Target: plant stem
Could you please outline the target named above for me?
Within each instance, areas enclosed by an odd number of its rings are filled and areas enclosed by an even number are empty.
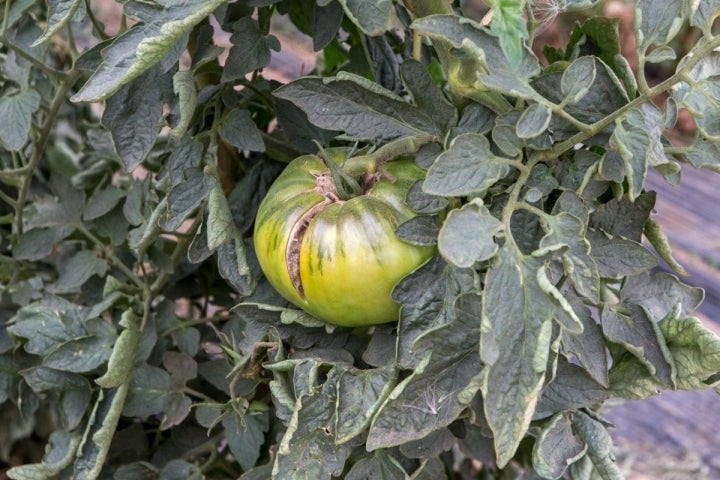
[[[103,241],[96,236],[81,223],[73,225],[87,238],[95,245],[103,250],[107,256],[115,266],[127,276],[129,280],[133,282],[135,285],[144,290],[145,288],[145,283],[126,265],[115,254]]]
[[[28,169],[19,189],[17,203],[15,207],[16,215],[16,233],[18,237],[22,235],[23,231],[23,211],[29,188],[31,181],[32,174],[39,163],[45,150],[55,124],[57,115],[60,109],[66,100],[66,96],[76,81],[80,76],[79,72],[71,70],[64,79],[58,88],[48,110],[47,115],[38,135],[28,164],[24,168]]]
[[[202,222],[202,216],[198,216],[194,220],[192,224],[185,235],[179,238],[171,255],[171,260],[174,266],[177,264],[180,257],[186,253],[187,249],[194,238],[196,232]],[[162,272],[149,287],[151,294],[155,295],[162,290],[171,276],[168,272]]]
[[[552,155],[556,158],[572,148],[577,144],[599,133],[605,128],[629,111],[640,106],[684,80],[685,76],[703,59],[711,52],[720,46],[720,37],[714,37],[712,40],[699,47],[681,68],[674,74],[664,81],[649,89],[645,92],[611,114],[591,125],[588,132],[580,132],[567,139],[555,145],[552,150]]]

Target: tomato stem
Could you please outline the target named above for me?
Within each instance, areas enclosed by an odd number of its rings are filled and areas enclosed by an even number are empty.
[[[344,163],[342,169],[350,175],[354,177],[358,177],[368,174],[372,174],[383,171],[384,164],[388,162],[406,155],[416,153],[422,145],[437,141],[437,136],[428,134],[414,137],[403,137],[392,141],[365,155],[348,158]]]

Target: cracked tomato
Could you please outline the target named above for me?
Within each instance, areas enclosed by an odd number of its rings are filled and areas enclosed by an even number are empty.
[[[382,173],[367,173],[361,176],[358,184],[362,190],[360,194],[344,200],[338,193],[332,174],[323,160],[316,155],[306,155],[292,161],[271,187],[259,208],[255,224],[254,245],[262,269],[269,281],[284,298],[314,316],[331,324],[354,327],[397,321],[399,306],[391,297],[392,290],[399,280],[424,263],[437,250],[433,247],[409,244],[396,236],[395,231],[399,225],[417,215],[406,205],[405,197],[412,184],[424,177],[424,171],[409,158],[392,161],[383,166]],[[343,162],[345,151],[337,149],[327,154],[339,163]]]

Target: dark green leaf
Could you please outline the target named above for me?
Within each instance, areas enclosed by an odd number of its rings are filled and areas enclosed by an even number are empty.
[[[183,172],[183,181],[174,187],[169,193],[167,199],[167,212],[160,217],[160,225],[164,230],[173,231],[179,228],[183,221],[199,207],[207,197],[215,184],[216,183],[214,178],[204,174],[199,168],[194,169],[190,168]]]
[[[247,296],[251,294],[255,287],[255,281],[247,261],[245,243],[238,231],[234,228],[234,241],[229,243],[225,243],[219,246],[217,252],[217,262],[220,275],[239,293],[243,296]]]
[[[449,428],[442,428],[433,431],[423,438],[405,443],[399,446],[400,451],[405,457],[410,458],[423,460],[429,458],[437,458],[445,452],[451,450],[458,439],[452,433]]]
[[[159,65],[155,65],[124,86],[107,99],[102,121],[112,135],[113,143],[128,172],[132,171],[146,159],[157,139],[160,131],[165,91],[169,89],[171,77],[163,72]]]
[[[322,50],[330,44],[335,38],[341,25],[344,15],[344,9],[340,2],[332,1],[324,5],[318,4],[315,10],[315,18],[313,36],[313,48],[316,52]]]
[[[67,225],[48,228],[38,228],[24,232],[19,241],[13,250],[13,258],[16,260],[39,260],[44,258],[51,254],[57,243],[69,236],[75,229],[72,225]]]
[[[494,256],[499,246],[495,242],[494,236],[502,229],[502,223],[490,214],[485,206],[471,202],[459,209],[452,210],[445,220],[438,237],[438,250],[448,263],[460,268],[470,268],[477,262],[488,260]]]
[[[657,323],[650,319],[643,308],[632,304],[627,313],[610,307],[603,309],[601,319],[603,334],[610,341],[620,344],[638,359],[648,370],[652,375],[656,376],[661,384],[668,386],[673,385],[674,367],[671,357]]]
[[[181,3],[167,3],[167,7],[136,2],[132,4],[133,9],[126,6],[125,13],[138,18],[142,21],[120,35],[108,46],[102,50],[102,62],[78,93],[72,97],[72,101],[97,101],[104,100],[164,58],[168,53],[175,54],[172,50],[193,27],[225,2],[222,0],[192,0]]]
[[[436,245],[438,241],[438,234],[440,230],[437,217],[433,216],[426,216],[424,215],[415,217],[398,226],[395,233],[398,237],[407,242],[416,245]]]
[[[448,201],[445,197],[427,194],[422,189],[423,181],[419,179],[409,190],[406,199],[406,201],[413,210],[419,213],[430,214],[439,212],[445,209],[448,205]]]
[[[132,374],[127,399],[123,408],[123,415],[128,416],[147,416],[160,413],[164,411],[165,405],[172,393],[170,379],[170,375],[164,370],[160,368],[148,365],[144,365],[135,369]]]
[[[111,339],[95,336],[83,338],[74,339],[59,346],[46,356],[43,363],[47,367],[66,371],[82,373],[91,371],[102,365],[110,358],[111,352]]]
[[[222,77],[222,82],[230,82],[242,78],[248,73],[265,67],[269,64],[271,57],[271,50],[280,51],[280,44],[276,37],[269,35],[263,35],[254,19],[250,17],[245,17],[235,22],[232,26],[233,33],[230,39],[232,44]]]
[[[83,212],[83,220],[87,221],[96,219],[106,214],[112,210],[126,194],[124,191],[114,186],[109,186],[106,188],[95,191],[87,201],[86,207]]]
[[[590,255],[597,265],[600,277],[619,278],[623,276],[640,274],[649,270],[657,265],[657,259],[655,255],[640,243],[618,237],[609,237],[604,233],[589,229],[587,233],[587,240],[591,243]]]
[[[677,277],[664,272],[646,273],[626,278],[621,293],[621,297],[624,303],[639,305],[648,313],[653,321],[659,322],[669,314],[679,309],[679,315],[686,316],[695,310],[701,303],[704,297],[704,289],[689,286],[679,281]]]
[[[221,122],[220,133],[227,142],[241,150],[247,150],[261,152],[265,152],[265,145],[259,130],[252,118],[249,110],[234,110]]]
[[[560,357],[557,364],[557,369],[552,382],[545,386],[542,392],[542,396],[535,411],[539,415],[555,414],[559,412],[587,408],[592,408],[608,399],[609,395],[604,387],[591,378],[582,368],[567,361],[564,357]]]
[[[495,437],[498,465],[503,466],[510,460],[526,432],[544,381],[552,341],[553,319],[576,332],[581,332],[582,325],[569,304],[547,279],[543,258],[523,256],[511,246],[503,246],[498,252],[485,280],[480,349],[481,357],[485,365],[483,387],[483,394],[486,417]]]
[[[625,477],[615,462],[615,456],[613,452],[613,444],[611,436],[602,423],[582,412],[578,412],[573,415],[572,422],[573,431],[587,446],[587,456],[592,462],[594,467],[598,472],[603,480],[621,480]]]
[[[573,433],[570,414],[566,413],[558,413],[543,428],[533,448],[533,468],[544,478],[560,478],[570,464],[578,460],[586,451],[586,444]]]
[[[19,93],[0,97],[0,123],[3,127],[0,131],[0,141],[7,150],[17,151],[22,149],[28,139],[32,122],[32,115],[39,109],[41,97],[37,91],[33,90],[26,90]]]
[[[412,96],[415,105],[423,112],[431,118],[433,123],[439,131],[444,133],[457,123],[457,112],[454,106],[449,102],[440,89],[434,82],[428,73],[427,68],[417,61],[408,59],[402,65],[399,72],[406,88]]]
[[[474,280],[472,271],[465,269],[458,269],[446,264],[439,256],[435,256],[422,266],[403,279],[393,290],[393,299],[397,302],[402,304],[400,315],[398,349],[398,363],[404,367],[411,367],[423,357],[419,352],[414,351],[413,345],[416,340],[434,329],[450,322],[454,316],[453,305],[454,299],[463,292],[468,292],[473,286]]]
[[[396,459],[389,455],[385,449],[375,450],[373,456],[363,458],[356,462],[344,478],[347,480],[371,480],[375,479],[392,480],[405,480],[407,476],[406,472]]]
[[[348,442],[368,427],[379,406],[379,402],[383,401],[394,387],[396,380],[396,373],[393,366],[368,370],[344,369],[338,370],[340,374],[337,383],[338,396],[336,405],[335,422],[333,432],[337,443]]]
[[[346,14],[358,28],[368,35],[373,36],[383,35],[390,25],[391,11],[393,6],[391,0],[339,0],[343,6]]]
[[[429,169],[422,190],[430,194],[442,196],[464,196],[476,193],[482,193],[511,171],[506,161],[492,153],[489,142],[486,137],[482,135],[469,133],[460,135],[453,140],[449,148],[439,156]]]
[[[296,364],[294,373],[295,397],[292,420],[280,443],[273,471],[275,477],[313,480],[320,479],[324,480],[340,474],[352,450],[349,444],[337,445],[331,434],[336,403],[338,399],[337,382],[342,370],[336,367],[329,372],[327,379],[322,386],[317,386],[319,362],[315,360],[301,360]]]
[[[160,472],[158,480],[203,480],[206,478],[201,471],[199,466],[181,459],[174,459],[167,463]]]
[[[256,463],[260,456],[262,447],[265,441],[265,433],[269,427],[269,415],[267,411],[264,412],[253,412],[240,417],[236,415],[231,415],[223,419],[222,423],[230,450],[237,461],[244,470],[250,470]]]
[[[366,449],[373,450],[403,444],[410,441],[420,439],[432,432],[453,422],[472,400],[480,386],[482,365],[475,349],[467,353],[440,359],[430,359],[430,354],[416,367],[415,371],[395,388],[372,422],[366,443]]]
[[[590,217],[592,226],[604,231],[608,234],[615,236],[620,236],[641,243],[643,230],[643,225],[650,215],[655,205],[656,196],[655,192],[646,192],[641,195],[633,202],[624,197],[619,199],[614,199],[601,205],[593,211]]]
[[[0,357],[0,404],[4,403],[11,398],[17,398],[18,383],[20,379],[14,360],[13,354],[2,354]]]
[[[583,123],[592,124],[603,119],[619,109],[629,101],[628,94],[624,86],[618,77],[609,66],[593,56],[596,74],[593,83],[588,86],[588,92],[577,103],[565,105],[564,111]],[[532,85],[541,95],[554,103],[560,104],[563,100],[562,85],[562,74],[558,72],[552,72],[534,79]],[[553,117],[549,127],[553,132],[553,139],[559,139],[569,137],[577,132],[576,128],[563,119]],[[603,143],[610,131],[610,127],[602,132],[602,137],[596,137],[592,143]]]
[[[579,298],[568,297],[568,301],[583,325],[583,332],[579,334],[571,334],[566,332],[562,335],[561,344],[564,352],[573,355],[595,381],[604,386],[608,385],[608,357],[601,328],[593,317],[590,311]]]
[[[83,250],[74,255],[63,267],[60,275],[54,289],[58,293],[66,293],[78,291],[83,284],[93,276],[96,275],[101,277],[105,275],[107,265],[105,261],[97,257],[93,251]]]
[[[305,77],[286,84],[275,91],[274,95],[281,99],[290,101],[302,109],[307,115],[310,122],[323,129],[344,131],[350,137],[362,139],[372,138],[382,142],[406,136],[416,136],[426,134],[434,134],[441,138],[442,132],[437,129],[430,114],[413,106],[391,92],[363,78],[348,73],[334,78],[325,78]]]

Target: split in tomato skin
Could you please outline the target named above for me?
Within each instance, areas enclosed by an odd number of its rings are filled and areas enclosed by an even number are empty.
[[[285,299],[325,322],[335,325],[353,327],[393,322],[398,319],[399,305],[392,300],[391,291],[401,279],[427,261],[436,251],[435,247],[411,245],[395,236],[396,227],[417,215],[405,204],[405,197],[411,185],[424,177],[424,172],[410,157],[393,161],[383,165],[383,175],[375,179],[363,194],[343,200],[331,189],[317,187],[329,177],[328,169],[322,159],[314,155],[306,155],[291,162],[272,186],[260,206],[256,219],[254,243],[260,266],[271,284]],[[343,162],[346,150],[328,150],[328,155],[339,163]]]

